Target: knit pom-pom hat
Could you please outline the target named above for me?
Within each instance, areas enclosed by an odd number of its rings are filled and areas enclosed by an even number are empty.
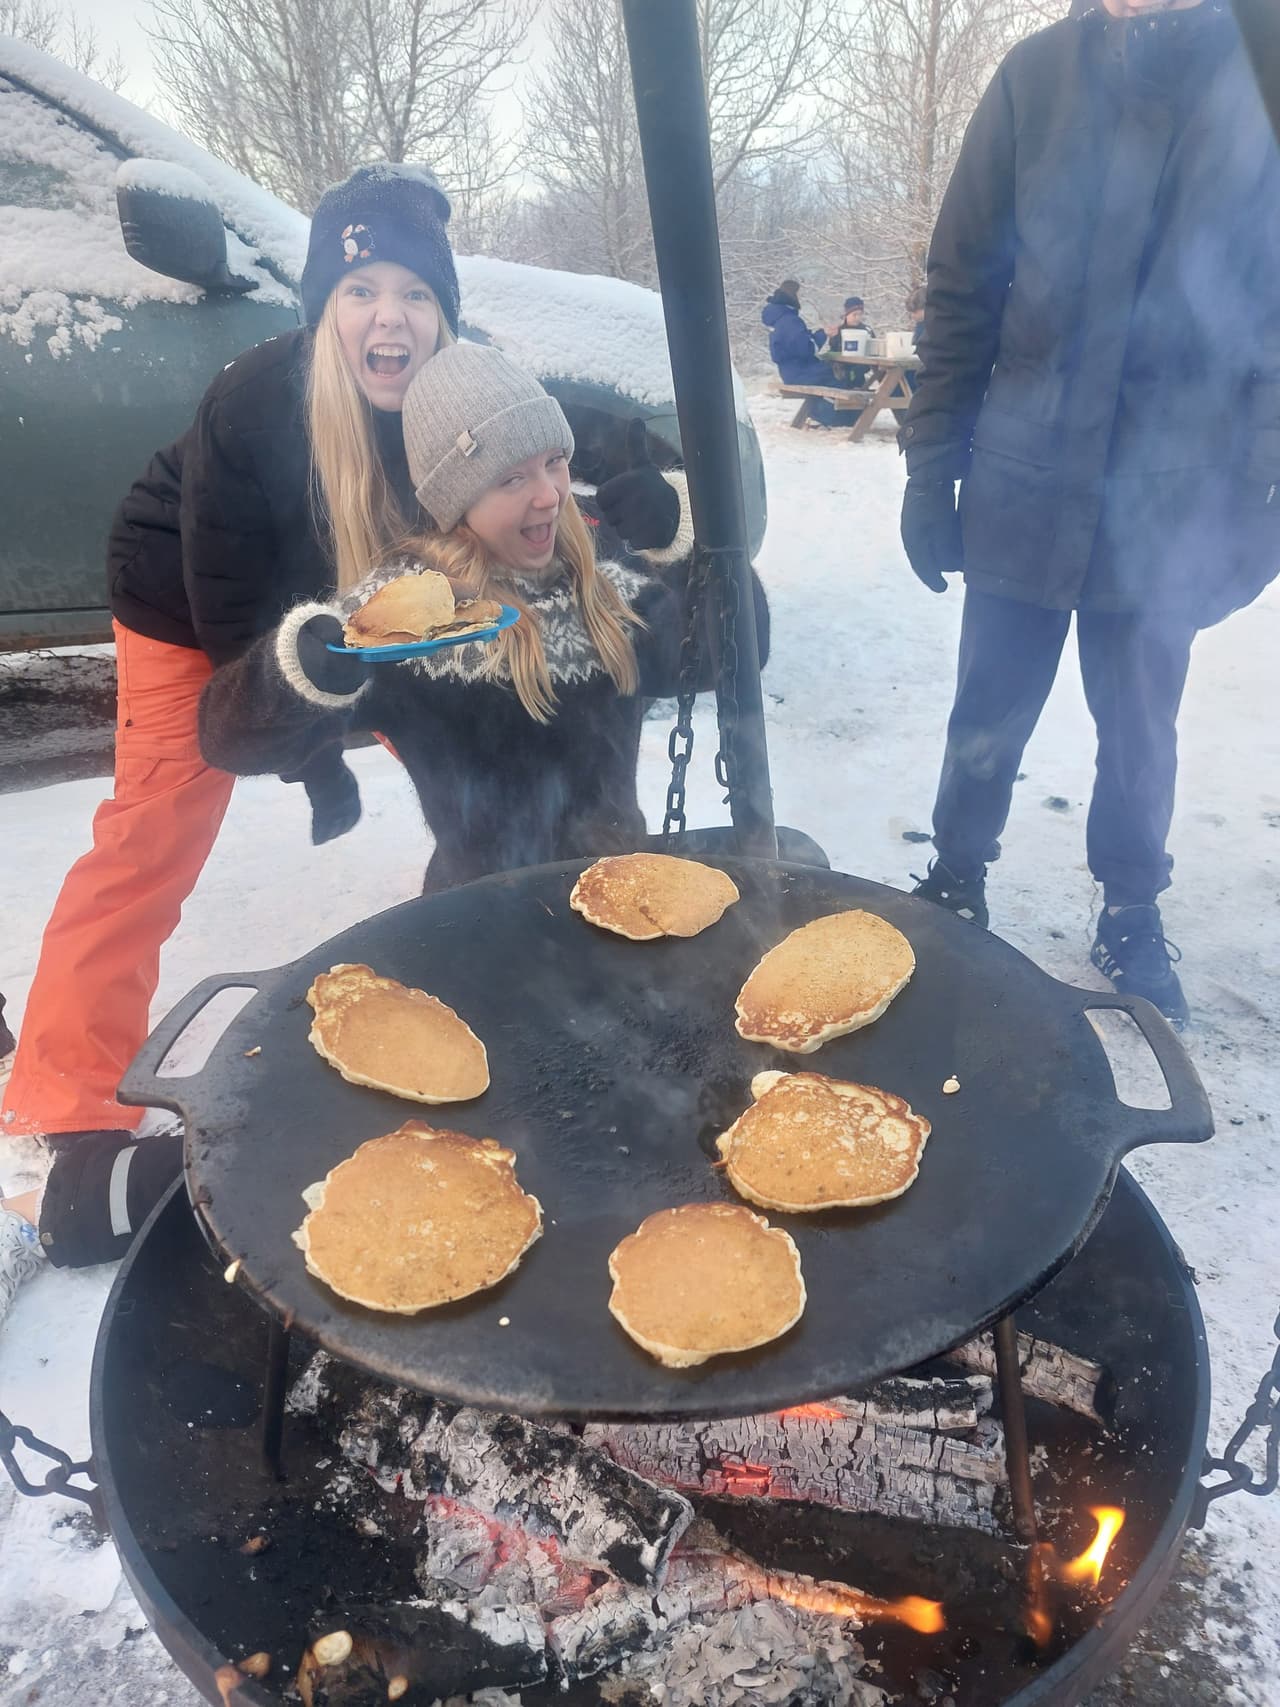
[[[423,167],[383,163],[358,168],[346,181],[325,191],[313,215],[307,257],[301,280],[301,295],[307,324],[317,324],[330,295],[342,278],[360,267],[383,261],[402,264],[430,286],[451,329],[456,335],[459,315],[459,290],[453,257],[445,228],[452,209],[433,174]]]

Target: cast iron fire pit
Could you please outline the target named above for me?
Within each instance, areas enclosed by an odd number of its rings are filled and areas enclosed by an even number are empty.
[[[1136,1513],[1123,1547],[1128,1586],[1102,1620],[1052,1664],[1034,1664],[1022,1638],[994,1637],[946,1656],[970,1703],[1069,1702],[1108,1666],[1171,1570],[1193,1493],[1208,1400],[1202,1331],[1190,1286],[1158,1218],[1130,1183],[1089,1243],[1129,1147],[1152,1138],[1200,1140],[1212,1130],[1206,1101],[1174,1037],[1146,1005],[1067,989],[987,933],[893,890],[815,868],[726,860],[743,898],[705,938],[636,946],[597,932],[567,907],[579,863],[505,875],[392,909],[275,973],[206,981],[158,1027],[120,1093],[183,1113],[194,1222],[174,1199],[147,1234],[112,1296],[94,1367],[95,1448],[113,1529],[166,1642],[202,1688],[209,1689],[211,1651],[290,1650],[332,1574],[373,1573],[363,1592],[396,1596],[378,1562],[303,1523],[274,1608],[223,1553],[228,1537],[269,1507],[278,1533],[306,1506],[308,1442],[294,1422],[285,1454],[295,1481],[283,1492],[247,1447],[253,1429],[277,1452],[289,1328],[371,1373],[457,1400],[525,1414],[688,1418],[755,1413],[860,1387],[948,1350],[997,1317],[1006,1352],[1002,1391],[1015,1509],[1024,1541],[1035,1536],[1021,1398],[1008,1358],[1015,1304],[1062,1326],[1058,1341],[1108,1363],[1119,1385],[1118,1433],[1104,1451],[1108,1492]],[[608,1249],[659,1204],[730,1195],[706,1148],[745,1103],[752,1073],[790,1060],[736,1037],[732,999],[760,952],[807,918],[859,904],[891,918],[912,940],[919,966],[912,982],[877,1025],[827,1046],[813,1066],[897,1090],[936,1124],[918,1184],[900,1201],[869,1212],[781,1219],[799,1242],[811,1300],[800,1328],[776,1347],[683,1374],[659,1369],[621,1334],[605,1311]],[[288,1236],[302,1215],[301,1189],[361,1142],[412,1114],[400,1100],[344,1083],[309,1046],[305,991],[317,971],[355,959],[439,994],[465,1016],[490,1047],[494,1084],[484,1098],[449,1111],[449,1124],[510,1140],[554,1227],[504,1288],[421,1319],[388,1321],[340,1302],[308,1275]],[[1104,1052],[1083,1014],[1093,1005],[1127,1007],[1158,1054],[1174,1104],[1161,1114],[1119,1104]],[[159,1078],[162,1057],[216,990],[239,983],[256,990],[195,1077]],[[820,1525],[809,1535],[770,1516],[762,1544],[803,1556],[796,1568],[830,1576]],[[888,1560],[880,1593],[912,1592],[911,1571]],[[927,1663],[895,1637],[882,1644],[886,1666]],[[1058,1439],[1059,1471],[1082,1443]],[[254,1364],[267,1355],[262,1417]],[[601,1701],[596,1685],[579,1684],[571,1700]],[[234,1259],[237,1285],[217,1276]]]

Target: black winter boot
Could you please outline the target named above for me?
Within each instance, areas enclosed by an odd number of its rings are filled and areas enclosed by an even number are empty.
[[[121,1259],[127,1252],[138,1229],[182,1169],[182,1137],[175,1131],[141,1137],[124,1130],[104,1130],[52,1136],[46,1140],[54,1158],[44,1189],[39,1222],[40,1243],[52,1264],[61,1267],[79,1268]]]
[[[1115,909],[1104,907],[1099,917],[1091,957],[1092,963],[1108,978],[1118,993],[1142,996],[1153,1003],[1178,1031],[1189,1022],[1189,1009],[1173,964],[1181,958],[1179,950],[1165,939],[1158,905],[1128,905]]]
[[[927,875],[922,879],[912,875],[917,883],[911,894],[935,903],[972,922],[984,929],[988,927],[989,915],[985,895],[985,867],[977,878],[965,879],[959,877],[938,857],[929,864]]]

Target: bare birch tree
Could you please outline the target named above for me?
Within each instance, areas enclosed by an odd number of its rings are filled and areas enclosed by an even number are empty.
[[[556,51],[550,65],[532,81],[528,97],[527,157],[542,194],[537,216],[525,222],[525,242],[544,249],[553,263],[652,283],[653,256],[625,38],[619,0],[556,0],[547,29]],[[695,0],[717,193],[727,209],[737,182],[816,146],[812,101],[829,45],[826,40],[838,0]]]
[[[102,48],[97,32],[92,24],[49,0],[0,0],[0,34],[13,36],[57,57],[77,71],[93,78],[115,93],[121,91],[128,79],[119,51],[108,52]]]
[[[844,37],[844,50],[833,64],[825,115],[831,189],[831,214],[826,245],[830,259],[877,293],[900,295],[923,280],[927,243],[969,119],[997,64],[1014,41],[1067,10],[1051,0],[853,0]]]
[[[473,131],[482,125],[485,88],[513,56],[527,29],[527,0],[502,5],[498,0],[154,0],[152,36],[159,78],[172,114],[185,130],[213,152],[304,211],[311,212],[324,188],[372,159],[415,160],[430,166],[447,188],[466,195],[465,173],[475,160]]]

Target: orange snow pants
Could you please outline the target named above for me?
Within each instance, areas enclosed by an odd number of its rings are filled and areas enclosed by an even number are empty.
[[[115,1101],[117,1083],[149,1032],[149,1009],[158,981],[160,950],[174,929],[211,850],[232,793],[234,778],[203,763],[197,739],[197,701],[212,668],[204,652],[151,640],[115,623],[118,699],[113,794],[95,812],[92,848],[69,870],[45,932],[38,966],[18,1030],[18,1047],[0,1117],[0,1134],[51,1135],[104,1128],[133,1130],[144,1112]]]

